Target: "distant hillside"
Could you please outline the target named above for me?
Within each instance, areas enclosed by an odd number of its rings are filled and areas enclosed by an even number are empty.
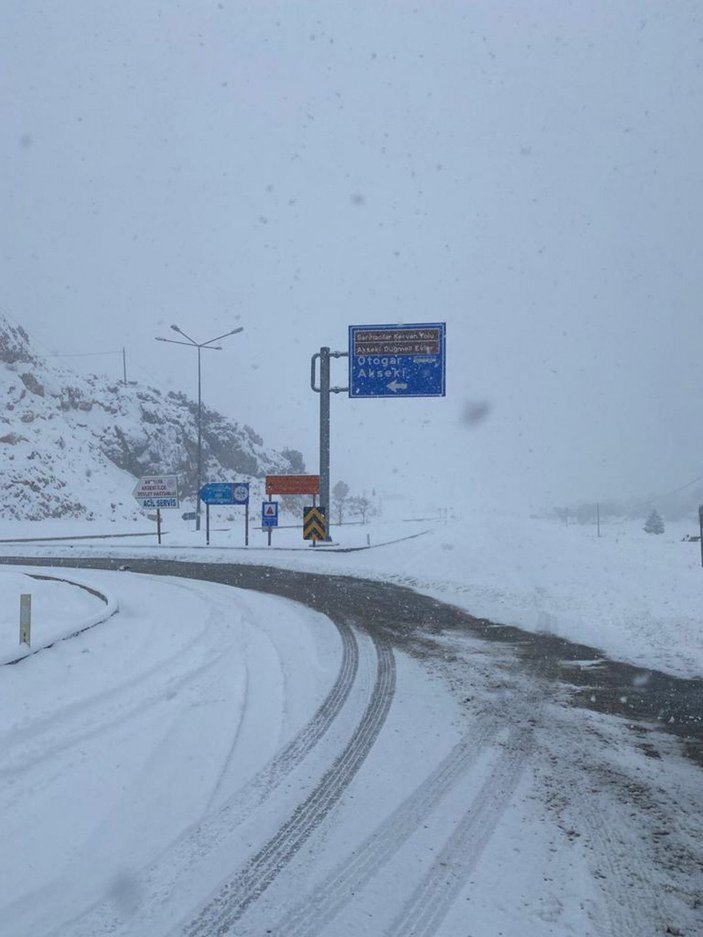
[[[22,519],[57,517],[91,518],[96,517],[132,518],[140,513],[131,493],[137,476],[170,472],[179,475],[184,494],[195,491],[197,467],[197,403],[180,393],[165,393],[134,381],[126,385],[96,376],[85,378],[67,370],[47,364],[33,349],[28,334],[0,316],[0,390],[6,403],[0,421],[0,517]],[[277,451],[265,448],[262,440],[251,427],[232,422],[203,406],[203,478],[209,480],[258,479],[270,472],[304,472],[302,457],[296,450]]]

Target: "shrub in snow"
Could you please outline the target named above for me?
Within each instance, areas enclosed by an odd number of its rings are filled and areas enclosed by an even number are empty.
[[[652,510],[645,523],[644,527],[644,531],[651,534],[662,534],[664,531],[664,524],[662,518],[656,510]]]

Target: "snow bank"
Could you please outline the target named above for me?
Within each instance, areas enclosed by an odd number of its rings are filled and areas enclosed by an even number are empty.
[[[77,581],[64,581],[37,579],[32,576],[9,569],[0,569],[0,664],[11,662],[30,655],[64,638],[103,622],[118,610],[118,601],[113,595],[105,594],[106,601]],[[20,598],[22,594],[31,594],[31,646],[19,643],[19,620]]]

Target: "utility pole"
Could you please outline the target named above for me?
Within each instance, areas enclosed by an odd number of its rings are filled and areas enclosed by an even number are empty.
[[[320,506],[325,509],[327,522],[327,540],[331,540],[330,531],[331,516],[330,493],[330,394],[348,392],[348,387],[330,387],[330,358],[348,357],[348,352],[330,351],[330,347],[322,346],[320,352],[312,355],[311,364],[311,388],[320,395],[319,458],[320,492]],[[318,359],[320,363],[320,384],[316,387],[316,367]]]
[[[221,346],[215,346],[211,343],[243,331],[243,325],[205,342],[198,343],[189,336],[178,325],[172,324],[171,329],[184,337],[187,341],[174,340],[161,337],[155,337],[158,341],[190,346],[197,349],[198,406],[197,413],[197,467],[196,514],[196,531],[201,530],[201,505],[200,492],[202,485],[202,409],[201,386],[201,350],[222,350]]]
[[[127,384],[127,379],[126,356],[126,350],[124,345],[122,349],[123,369],[123,382],[126,387]]]
[[[325,507],[327,522],[327,538],[330,538],[329,529],[331,521],[330,489],[330,347],[321,347],[320,352],[320,411],[319,444],[320,503]]]

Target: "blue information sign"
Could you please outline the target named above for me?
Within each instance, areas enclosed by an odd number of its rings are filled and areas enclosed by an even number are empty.
[[[209,483],[201,487],[199,494],[202,501],[206,504],[222,505],[241,504],[248,504],[249,496],[249,482],[236,483]]]
[[[349,327],[349,397],[422,397],[445,396],[445,322],[401,325],[362,325]]]
[[[249,482],[235,482],[233,485],[233,499],[235,504],[248,504],[249,500]]]
[[[277,527],[278,525],[278,511],[279,503],[275,501],[262,501],[262,527],[266,528]]]

